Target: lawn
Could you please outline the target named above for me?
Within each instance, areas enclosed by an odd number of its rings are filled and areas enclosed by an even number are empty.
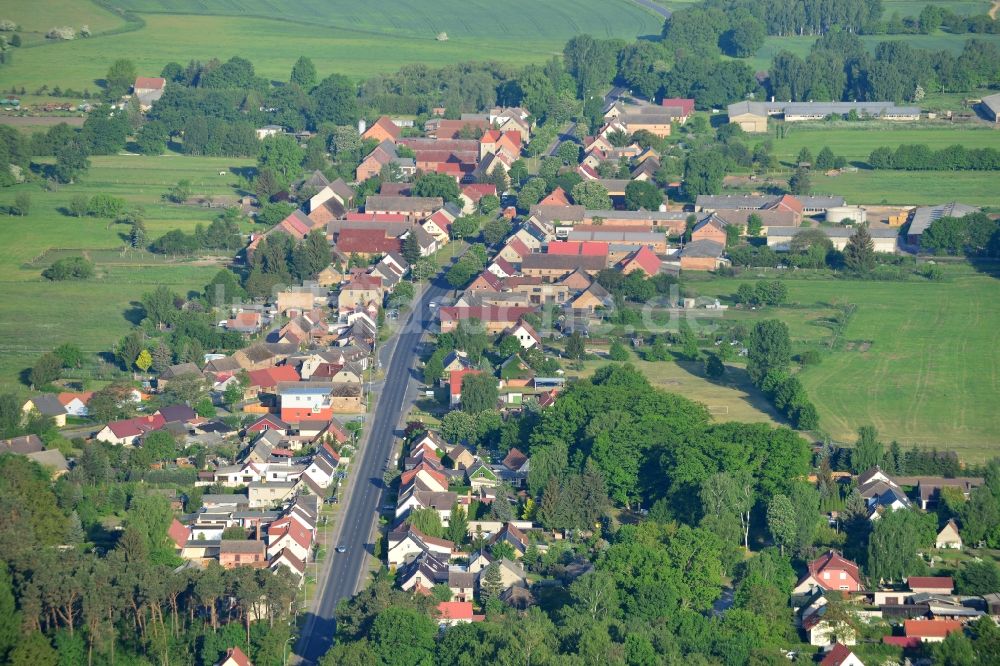
[[[828,146],[837,155],[845,157],[849,161],[865,162],[873,149],[879,146],[895,147],[901,144],[925,144],[935,151],[958,143],[970,148],[987,148],[1000,149],[1000,132],[983,124],[951,125],[946,123],[922,124],[911,123],[896,125],[886,122],[831,123],[786,123],[784,127],[786,131],[784,138],[773,138],[774,153],[780,161],[793,163],[802,147],[808,147],[815,156],[823,146]]]
[[[191,230],[196,224],[210,222],[220,211],[165,203],[160,196],[180,179],[189,178],[194,192],[209,194],[234,193],[239,180],[230,169],[248,165],[247,160],[174,156],[148,157],[124,155],[92,158],[92,167],[79,183],[49,191],[34,183],[7,188],[0,193],[0,206],[11,204],[18,192],[29,191],[32,201],[30,216],[3,218],[5,242],[0,243],[0,281],[5,297],[0,305],[0,391],[27,389],[18,383],[18,374],[41,353],[69,340],[89,351],[106,351],[133,325],[127,317],[133,302],[159,284],[166,284],[179,293],[202,289],[219,267],[188,262],[150,264],[150,260],[141,256],[132,265],[122,265],[118,254],[96,253],[99,277],[85,282],[48,282],[40,277],[41,263],[26,265],[53,248],[114,250],[122,247],[125,228],[102,219],[70,217],[59,211],[77,194],[111,193],[145,208],[147,230],[152,239],[173,228]]]
[[[924,7],[929,4],[937,4],[957,14],[966,16],[986,14],[991,3],[986,0],[950,0],[946,3],[936,3],[919,0],[882,0],[883,16],[887,19],[897,12],[901,17],[918,16]]]
[[[639,360],[633,353],[630,362],[643,372],[654,386],[678,394],[706,405],[716,421],[763,422],[775,424],[782,420],[762,394],[750,383],[745,370],[738,365],[728,364],[725,378],[719,381],[710,380],[705,376],[702,364],[698,363],[668,361],[660,362],[648,362]],[[597,368],[607,364],[606,360],[584,361],[582,371],[567,370],[567,376],[589,376]]]
[[[821,364],[806,369],[799,375],[820,413],[822,428],[837,442],[853,442],[857,426],[875,424],[884,439],[954,450],[965,460],[980,461],[997,454],[1000,437],[995,408],[1000,389],[1000,313],[995,306],[1000,287],[996,273],[989,275],[963,265],[947,267],[945,282],[863,282],[828,278],[787,280],[790,302],[821,311],[830,304],[854,303],[858,308],[843,333],[842,343],[826,353]],[[790,327],[796,349],[820,345],[832,335],[827,328],[799,323]],[[752,276],[742,279],[712,279],[690,283],[702,296],[731,296],[741,282],[756,279]],[[801,319],[801,308],[782,308],[751,313],[756,318]],[[740,319],[750,314],[730,309],[725,318]]]
[[[927,205],[953,201],[959,201],[973,205],[1000,207],[1000,193],[996,172],[984,172],[924,171],[913,172],[886,170],[860,170],[855,173],[848,173],[833,177],[814,175],[812,182],[812,192],[844,196],[850,204]]]
[[[358,78],[394,70],[409,62],[438,66],[469,60],[495,60],[514,65],[543,61],[562,51],[565,41],[577,33],[632,39],[642,35],[659,35],[663,19],[627,0],[573,2],[565,0],[537,3],[530,0],[515,0],[501,11],[489,3],[442,0],[432,2],[375,0],[362,4],[341,0],[312,0],[281,4],[260,0],[208,4],[186,0],[128,0],[122,8],[139,12],[146,26],[134,31],[22,49],[12,64],[0,69],[0,90],[14,85],[34,89],[42,84],[80,89],[94,86],[115,58],[126,55],[146,74],[157,74],[168,61],[185,63],[192,59],[228,58],[236,54],[251,60],[261,75],[286,81],[294,61],[303,54],[313,58],[322,77],[335,72]],[[435,36],[446,31],[448,41],[437,41]]]

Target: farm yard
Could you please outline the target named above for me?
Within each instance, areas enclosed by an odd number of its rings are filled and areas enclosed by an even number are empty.
[[[999,287],[995,264],[990,274],[966,265],[947,266],[942,282],[863,282],[813,275],[803,279],[787,279],[790,306],[753,311],[728,310],[724,318],[753,320],[776,318],[788,322],[795,352],[811,348],[823,350],[822,363],[804,369],[799,376],[820,414],[820,428],[836,441],[853,443],[857,426],[875,424],[884,439],[957,451],[962,459],[978,463],[994,455],[1000,442],[997,433],[996,401],[1000,391],[1000,314],[994,306]],[[688,282],[701,296],[726,297],[734,294],[740,283],[759,279],[750,272],[744,278],[695,280]],[[830,350],[832,333],[826,322],[845,304],[854,304],[857,309]]]
[[[33,207],[29,217],[4,217],[4,234],[18,241],[0,244],[0,282],[6,295],[0,307],[0,391],[27,391],[17,375],[41,353],[69,340],[90,351],[106,350],[135,323],[127,318],[132,303],[159,284],[166,284],[179,293],[202,289],[220,267],[206,262],[170,262],[163,257],[134,251],[122,254],[124,228],[105,219],[71,217],[62,212],[74,195],[105,193],[125,198],[129,203],[142,206],[146,213],[145,222],[151,240],[174,228],[191,231],[197,223],[209,223],[219,212],[200,207],[172,205],[164,202],[161,195],[183,178],[190,180],[197,194],[234,194],[239,180],[232,170],[249,165],[245,160],[172,156],[150,157],[125,155],[91,158],[92,167],[81,182],[49,191],[34,183],[5,189],[0,197],[0,206],[10,205],[19,192],[30,192]],[[61,256],[85,253],[97,264],[98,278],[82,282],[49,282],[40,276],[41,271]]]
[[[138,12],[145,25],[127,31],[125,21],[108,27],[112,34],[100,35],[93,25],[94,37],[23,49],[13,63],[0,68],[0,90],[22,85],[33,90],[40,85],[96,89],[96,81],[102,78],[117,54],[128,53],[140,71],[157,75],[166,63],[240,56],[251,60],[260,75],[284,81],[299,55],[308,54],[316,62],[321,78],[335,72],[358,78],[396,70],[406,63],[421,63],[432,67],[465,61],[497,60],[514,66],[543,61],[560,52],[567,38],[579,33],[630,39],[661,33],[662,18],[627,0],[574,2],[559,0],[543,3],[519,0],[499,14],[485,3],[469,3],[447,0],[431,3],[409,2],[402,5],[384,0],[361,4],[338,0],[275,4],[258,0],[242,3],[199,3],[188,1],[133,0],[121,4],[123,9]],[[46,3],[39,16],[27,25],[43,27],[88,19],[77,11],[70,22]],[[107,13],[88,3],[97,16]],[[447,41],[436,40],[439,32],[447,33]],[[511,39],[516,37],[518,48],[511,48]]]

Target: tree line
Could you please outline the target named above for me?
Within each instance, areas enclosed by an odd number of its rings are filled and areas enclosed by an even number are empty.
[[[868,164],[875,169],[890,169],[910,171],[930,170],[957,171],[965,170],[982,171],[1000,170],[1000,150],[992,148],[971,148],[958,144],[935,150],[924,144],[901,144],[894,150],[887,146],[878,147],[871,152],[868,158]]]

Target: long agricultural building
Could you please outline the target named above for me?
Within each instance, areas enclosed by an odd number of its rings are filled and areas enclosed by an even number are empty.
[[[746,132],[767,132],[768,117],[780,118],[788,122],[815,121],[831,116],[847,117],[852,111],[860,117],[878,118],[883,120],[900,121],[914,121],[920,119],[920,107],[899,106],[892,102],[769,102],[743,101],[728,105],[729,121],[737,124]]]

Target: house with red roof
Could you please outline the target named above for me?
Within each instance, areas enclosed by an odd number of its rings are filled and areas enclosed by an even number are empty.
[[[178,549],[182,549],[190,538],[191,534],[190,528],[184,525],[175,518],[173,518],[171,524],[168,529],[168,536]]]
[[[695,100],[687,98],[663,98],[660,105],[671,114],[676,122],[683,125],[694,112],[694,108]]]
[[[436,239],[439,245],[447,244],[450,239],[450,229],[452,224],[457,218],[459,212],[457,208],[452,209],[452,206],[445,206],[436,211],[421,224],[422,228],[429,234]]]
[[[927,619],[904,620],[904,633],[907,638],[915,638],[924,643],[942,642],[949,634],[962,631],[962,622],[955,620]]]
[[[116,445],[133,446],[144,436],[149,433],[161,429],[167,422],[161,414],[155,414],[116,421],[109,423],[97,433],[94,439]]]
[[[772,210],[785,211],[791,212],[795,217],[797,225],[800,222],[804,212],[804,208],[802,202],[795,197],[789,194],[784,194],[766,209]]]
[[[485,619],[485,615],[474,615],[472,602],[466,601],[450,601],[448,602],[440,602],[437,607],[437,619],[440,627],[450,627],[459,624],[475,622],[480,622]]]
[[[953,593],[954,589],[954,582],[951,576],[932,577],[926,576],[912,576],[907,579],[907,583],[911,591],[918,594],[923,593],[949,595]]]
[[[835,591],[852,592],[862,591],[863,587],[858,565],[851,561],[846,559],[835,551],[831,550],[809,563],[807,572],[794,588],[793,593],[798,594],[805,593],[818,588]]]
[[[546,254],[557,255],[574,255],[581,256],[602,257],[606,258],[608,254],[609,243],[600,241],[554,241],[549,243],[546,249]]]
[[[366,259],[392,252],[398,253],[402,252],[402,244],[398,237],[391,236],[381,229],[344,228],[339,232],[336,243],[336,250],[345,255],[355,255]]]
[[[485,328],[487,333],[494,335],[516,324],[524,315],[536,311],[535,307],[521,306],[482,305],[457,307],[449,306],[439,308],[438,314],[442,333],[450,332],[456,329],[460,321],[470,319],[477,319]]]
[[[538,206],[567,206],[571,205],[566,193],[562,187],[557,186],[554,190],[539,202]]]
[[[450,405],[454,407],[461,403],[462,382],[465,376],[482,374],[481,371],[474,369],[464,369],[460,370],[454,370],[449,373],[449,382]]]
[[[528,322],[521,318],[515,325],[506,331],[507,334],[515,337],[521,345],[522,349],[530,349],[536,346],[540,346],[542,342],[541,337]]]
[[[483,196],[496,196],[497,193],[495,184],[489,183],[474,183],[461,186],[460,198],[463,205],[463,213],[470,214],[475,212]]]
[[[165,91],[166,81],[163,77],[137,77],[133,85],[133,94],[138,98],[140,106],[140,110],[144,112],[149,110],[155,101],[161,98]]]
[[[253,666],[252,662],[248,658],[239,647],[228,648],[225,659],[219,662],[216,666]]]
[[[361,137],[362,140],[373,139],[380,143],[386,140],[396,142],[400,136],[402,130],[396,126],[388,116],[382,115],[378,120],[365,130]]]
[[[498,257],[485,269],[502,279],[511,277],[516,274],[517,271],[511,263],[502,257]]]
[[[267,557],[272,558],[286,548],[297,558],[303,561],[308,561],[310,549],[312,545],[312,533],[299,522],[287,517],[272,523],[268,526],[267,535]]]
[[[820,666],[865,666],[863,662],[856,656],[850,648],[840,643],[836,643],[820,662]]]
[[[390,567],[394,568],[410,562],[423,553],[430,553],[445,562],[449,560],[455,550],[455,544],[451,541],[426,535],[410,524],[405,523],[388,533],[387,563]]]
[[[253,234],[250,242],[246,249],[248,254],[252,254],[263,240],[266,237],[274,233],[283,233],[290,236],[295,241],[301,241],[311,232],[313,228],[317,228],[316,223],[300,210],[296,209],[283,220],[273,227],[262,234]]]
[[[64,409],[67,415],[84,417],[89,415],[89,411],[87,406],[94,393],[93,391],[86,391],[82,392],[64,392],[58,393],[56,397]]]
[[[487,291],[498,292],[503,290],[503,280],[494,273],[488,270],[484,270],[481,274],[474,279],[469,285],[466,290],[471,292],[482,291]]]
[[[643,246],[626,257],[620,264],[620,269],[622,273],[626,275],[638,270],[646,274],[647,278],[657,275],[660,271],[662,263],[660,259],[649,247]]]
[[[269,430],[273,430],[282,435],[286,435],[291,426],[281,420],[276,414],[265,414],[252,424],[246,428],[247,435],[255,434]]]
[[[515,237],[510,239],[504,247],[499,251],[497,256],[502,258],[509,262],[516,267],[520,265],[525,257],[531,254],[532,250],[519,238]]]
[[[249,383],[244,395],[248,399],[256,398],[262,393],[274,393],[279,382],[300,381],[300,373],[292,366],[284,365],[258,370],[248,371]]]

